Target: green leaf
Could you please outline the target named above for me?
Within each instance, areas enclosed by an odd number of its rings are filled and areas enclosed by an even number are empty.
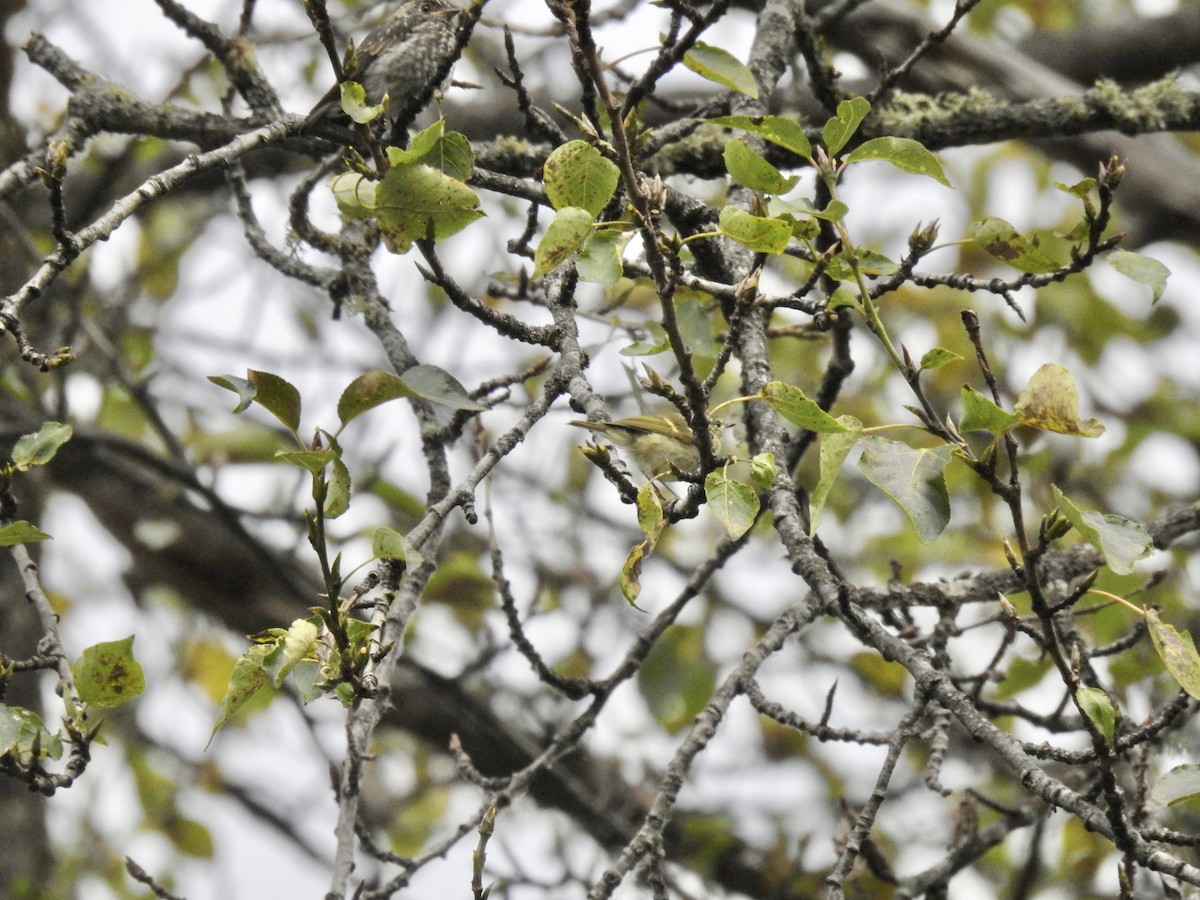
[[[1082,512],[1075,505],[1058,487],[1054,486],[1054,494],[1057,506],[1085,539],[1104,555],[1106,565],[1115,573],[1123,575],[1131,574],[1134,570],[1134,563],[1153,552],[1153,540],[1143,526],[1136,522],[1117,515],[1099,513],[1094,511]]]
[[[1131,280],[1152,287],[1152,304],[1157,303],[1165,289],[1166,281],[1171,273],[1169,267],[1157,260],[1132,251],[1114,250],[1106,257],[1106,261],[1118,272]]]
[[[928,176],[949,187],[953,187],[946,177],[939,161],[934,154],[917,141],[905,138],[889,137],[881,137],[866,141],[847,155],[845,162],[851,163],[869,160],[879,160],[888,162],[905,172]]]
[[[1076,699],[1080,707],[1087,716],[1104,735],[1108,742],[1112,745],[1114,737],[1117,713],[1105,691],[1098,688],[1088,687],[1080,687],[1076,693]]]
[[[783,252],[791,238],[792,228],[789,222],[779,219],[755,216],[736,207],[727,206],[721,209],[719,220],[719,229],[722,234],[754,251],[775,255]]]
[[[760,504],[757,494],[751,486],[731,479],[720,469],[708,473],[705,479],[705,493],[708,505],[714,516],[725,529],[731,538],[737,539],[752,527],[760,509]]]
[[[1082,200],[1086,200],[1095,188],[1097,183],[1095,178],[1088,177],[1070,185],[1059,182],[1055,182],[1055,187],[1061,191],[1065,192]]]
[[[442,240],[455,234],[484,215],[475,192],[461,181],[429,165],[419,164],[393,166],[376,189],[377,222],[382,232],[391,239],[397,252],[407,252],[413,241],[432,236],[436,240]]]
[[[433,403],[455,409],[470,411],[485,411],[489,407],[471,398],[462,384],[446,371],[432,364],[420,364],[404,371],[400,377],[413,395]]]
[[[273,645],[256,644],[248,648],[234,665],[225,694],[217,710],[217,717],[210,735],[209,744],[218,730],[225,724],[243,707],[262,691],[270,688],[270,677],[264,667],[264,661],[274,648]]]
[[[263,663],[274,687],[281,687],[287,675],[291,672],[314,651],[320,633],[319,618],[312,617],[305,619],[297,619],[293,621],[287,631],[273,646],[269,644],[263,646],[270,647],[270,651],[264,658]]]
[[[443,369],[429,364],[422,364],[406,370],[400,377],[381,370],[374,370],[356,378],[343,392],[338,404],[338,415],[344,425],[368,410],[397,398],[419,398],[448,407],[473,411],[487,410],[487,406],[472,399],[462,385]]]
[[[1181,801],[1188,800],[1200,793],[1200,764],[1189,763],[1177,766],[1162,775],[1150,790],[1150,798],[1163,805],[1172,805]]]
[[[633,235],[609,229],[592,230],[592,232],[585,241],[576,260],[576,272],[581,280],[602,285],[605,289],[615,286],[623,275],[623,250]]]
[[[381,526],[376,528],[372,534],[372,554],[374,558],[399,560],[403,561],[407,559],[408,552],[407,541],[403,534],[387,526]]]
[[[532,277],[539,278],[547,274],[569,258],[580,249],[593,231],[594,215],[585,209],[569,206],[558,210],[538,245],[535,252],[535,265]]]
[[[657,640],[638,670],[638,688],[657,723],[669,733],[677,733],[690,726],[712,697],[716,687],[717,667],[705,652],[708,630],[702,625],[678,624],[673,626]]]
[[[619,182],[619,169],[614,163],[604,157],[598,149],[581,140],[575,140],[556,148],[547,159],[542,170],[547,195],[556,210],[572,207],[583,208],[595,219],[612,198]]]
[[[402,166],[420,163],[435,168],[457,181],[465,182],[473,172],[475,158],[473,149],[464,135],[456,132],[445,132],[443,119],[439,119],[411,138],[407,149],[392,146],[385,149],[391,166]]]
[[[770,452],[764,452],[755,455],[750,461],[750,471],[751,483],[756,490],[767,490],[773,486],[777,471],[774,454]]]
[[[833,158],[847,144],[871,110],[869,102],[864,97],[856,97],[839,102],[836,115],[827,121],[822,130],[823,140],[828,154]]]
[[[815,240],[820,232],[820,225],[811,217],[798,219],[790,213],[785,212],[778,215],[778,218],[789,223],[792,231],[792,236],[801,241],[808,242]],[[814,266],[806,261],[797,260],[796,265],[800,268],[808,269],[810,274]]]
[[[709,80],[730,88],[752,99],[757,99],[759,95],[758,85],[751,71],[728,51],[697,41],[692,50],[685,54],[683,61],[685,67]]]
[[[693,294],[690,292],[676,291],[676,315],[680,332],[693,357],[693,365],[701,378],[707,377],[714,367],[719,343],[715,338],[709,313],[703,301],[711,299],[706,295]]]
[[[413,135],[409,141],[407,148],[392,146],[386,147],[386,151],[390,165],[406,165],[425,161],[425,157],[434,150],[445,134],[445,122],[444,117],[438,119],[425,128]]]
[[[872,435],[862,438],[863,450],[859,465],[860,471],[903,510],[923,541],[932,540],[943,531],[950,518],[949,497],[943,471],[953,451],[949,444],[930,449],[915,449],[901,443]]]
[[[816,534],[828,495],[848,454],[858,442],[862,432],[862,423],[854,416],[844,415],[837,418],[838,423],[843,426],[843,431],[821,434],[819,441],[819,480],[812,492],[809,504],[810,536]]]
[[[340,102],[342,110],[357,124],[365,124],[377,118],[384,113],[386,107],[382,104],[376,105],[367,105],[365,91],[361,84],[353,81],[341,82],[340,89]]]
[[[826,301],[826,308],[830,310],[845,307],[861,311],[861,303],[856,288],[852,287],[847,283],[840,283]]]
[[[833,433],[842,432],[846,430],[839,420],[835,419],[819,407],[817,403],[806,396],[800,388],[780,381],[772,381],[763,386],[759,396],[773,409],[789,421],[810,431],[821,433]]]
[[[457,792],[454,785],[429,779],[422,781],[421,786],[406,793],[404,803],[398,805],[389,815],[386,832],[389,852],[409,857],[418,857],[438,835],[449,811],[453,809],[452,802],[457,802]],[[489,900],[489,891],[486,886],[480,894],[471,891],[472,900]],[[428,761],[423,759],[417,765],[426,766]],[[499,900],[499,896],[493,896],[490,900]],[[496,895],[502,895],[504,891],[498,891]],[[484,865],[480,858],[479,866]]]
[[[74,681],[81,700],[94,707],[107,708],[123,705],[139,695],[146,689],[142,668],[132,654],[133,635],[118,641],[100,643],[87,648],[71,668]]]
[[[232,375],[207,377],[210,382],[220,387],[233,392],[239,396],[239,403],[231,412],[238,413],[245,411],[252,403],[257,392],[255,385],[249,381]]]
[[[626,346],[618,352],[623,356],[644,356],[655,355],[670,350],[670,341],[661,323],[653,321],[646,321],[643,326],[652,340],[642,340]]]
[[[45,465],[56,455],[58,449],[70,439],[73,433],[72,426],[48,420],[36,433],[22,435],[15,443],[11,460],[18,471],[25,471],[33,467]]]
[[[175,848],[195,858],[209,859],[213,856],[214,844],[211,833],[205,825],[195,820],[179,815],[170,816],[162,825],[161,829]]]
[[[61,739],[47,730],[41,718],[33,711],[20,707],[0,704],[0,756],[9,755],[26,765],[35,761],[35,753],[38,760],[49,758],[56,759],[61,757],[63,748]]]
[[[1046,431],[1084,437],[1097,437],[1105,432],[1105,426],[1095,419],[1080,420],[1078,414],[1078,393],[1073,377],[1066,368],[1057,364],[1050,363],[1042,365],[1034,374],[1025,389],[1019,395],[1014,405],[1015,412],[1021,415],[1023,424]]]
[[[875,251],[859,249],[856,253],[856,262],[860,273],[872,277],[891,274],[899,269],[899,265],[885,255]],[[835,204],[831,203],[830,208]]]
[[[322,512],[327,519],[335,519],[341,516],[349,509],[352,484],[351,476],[344,462],[340,448],[335,442],[330,439],[335,452],[327,485],[327,491]]]
[[[293,432],[298,431],[300,423],[301,399],[299,392],[291,383],[279,376],[266,372],[254,370],[247,370],[247,378],[256,388],[254,399]]]
[[[997,435],[1005,433],[1022,422],[1022,417],[1002,409],[990,398],[968,386],[961,388],[961,398],[963,413],[958,428],[962,431],[985,430]]]
[[[1034,274],[1043,274],[1055,271],[1060,265],[1042,251],[1037,244],[1021,235],[1013,225],[998,217],[987,217],[970,227],[967,234],[977,246],[995,259],[1023,272]]]
[[[726,144],[723,155],[726,167],[735,181],[747,188],[767,194],[785,194],[798,184],[798,176],[785,177],[778,169],[759,154],[744,139],[736,138]]]
[[[475,158],[474,150],[466,136],[457,132],[447,132],[423,159],[426,164],[434,166],[448,176],[461,182],[465,182],[473,175]]]
[[[336,453],[330,449],[307,451],[278,451],[275,456],[280,461],[302,468],[315,475],[323,471],[330,461],[336,457]]]
[[[19,544],[31,543],[51,539],[51,536],[25,520],[18,520],[0,528],[0,547],[9,547]]]
[[[940,347],[934,347],[925,353],[920,360],[919,369],[923,371],[933,371],[939,369],[948,364],[963,359],[960,355],[950,350]]]
[[[811,145],[801,125],[797,119],[781,116],[750,117],[746,116],[727,116],[708,120],[710,124],[741,130],[751,133],[807,159],[811,160],[812,155]]]
[[[787,218],[794,221],[794,216],[789,215],[792,213],[832,222],[841,221],[849,211],[848,206],[842,201],[835,199],[831,200],[824,209],[819,210],[812,206],[811,202],[805,198],[800,198],[794,201],[783,201],[776,199],[771,202],[772,209],[784,211],[778,218]],[[839,253],[837,258],[845,259]],[[859,251],[864,255],[868,251]]]
[[[350,219],[359,219],[374,218],[377,214],[377,196],[379,182],[358,173],[343,173],[331,179],[329,186],[340,211],[343,216]]]
[[[358,416],[382,404],[401,397],[415,396],[401,378],[392,373],[376,369],[367,372],[354,379],[343,391],[337,406],[337,412],[343,427]]]
[[[1197,653],[1191,634],[1187,632],[1180,632],[1170,625],[1162,622],[1156,610],[1146,609],[1146,620],[1153,644],[1164,665],[1187,694],[1193,698],[1200,699],[1200,657]]]

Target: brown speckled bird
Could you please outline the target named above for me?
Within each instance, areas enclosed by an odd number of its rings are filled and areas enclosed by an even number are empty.
[[[357,64],[346,75],[346,80],[358,82],[364,88],[367,103],[373,105],[381,102],[385,94],[390,96],[392,111],[399,111],[414,93],[425,87],[455,48],[454,17],[458,11],[441,0],[405,0],[390,17],[370,31],[356,48]],[[343,118],[340,102],[340,84],[335,84],[312,109],[305,122],[305,131],[320,122]]]

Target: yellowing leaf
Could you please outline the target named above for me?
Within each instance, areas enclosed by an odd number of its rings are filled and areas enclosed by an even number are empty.
[[[1146,620],[1153,645],[1167,669],[1187,694],[1200,700],[1200,657],[1197,653],[1191,634],[1187,632],[1180,632],[1170,625],[1162,622],[1156,610],[1146,609]]]
[[[1023,236],[1012,224],[998,217],[987,217],[971,227],[969,234],[974,243],[995,259],[1026,273],[1041,274],[1052,272],[1059,268],[1059,264],[1038,247],[1036,243]]]
[[[574,140],[556,148],[547,159],[542,169],[547,195],[556,210],[572,207],[584,208],[594,217],[602,211],[614,194],[619,180],[619,171],[616,165],[605,157],[594,147],[581,140]]]
[[[274,648],[268,645],[256,644],[247,649],[235,665],[231,673],[225,695],[219,706],[216,719],[209,739],[210,743],[216,732],[261,691],[270,687],[270,677],[264,667],[264,660]]]
[[[636,601],[641,591],[640,580],[641,569],[646,553],[650,550],[648,541],[643,541],[633,547],[628,555],[621,572],[619,583],[622,594],[630,605],[636,607]]]
[[[376,189],[375,208],[379,227],[392,241],[396,251],[401,253],[408,250],[413,241],[432,236],[437,241],[453,235],[484,215],[475,192],[460,180],[424,163],[392,166]]]
[[[539,278],[547,274],[569,258],[582,247],[587,238],[591,235],[594,219],[592,214],[585,209],[569,206],[558,210],[537,247],[535,253],[535,265],[533,277]]]
[[[1073,377],[1064,366],[1047,362],[1034,373],[1025,389],[1021,392],[1014,406],[1015,411],[1021,415],[1024,424],[1041,430],[1084,437],[1097,437],[1105,432],[1105,426],[1096,419],[1080,420],[1078,409],[1078,392]]]
[[[665,527],[665,523],[662,505],[657,492],[652,483],[647,483],[639,489],[636,500],[637,515],[639,525],[646,534],[647,551],[652,550]]]

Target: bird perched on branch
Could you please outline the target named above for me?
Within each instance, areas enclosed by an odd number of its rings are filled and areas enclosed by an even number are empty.
[[[376,105],[382,102],[385,95],[389,96],[393,109],[400,109],[417,92],[426,87],[456,48],[454,17],[459,11],[441,0],[405,0],[394,13],[368,33],[355,50],[353,66],[346,72],[345,81],[355,81],[364,88],[367,105]],[[311,110],[304,125],[306,131],[321,122],[335,120],[342,116],[340,84],[335,84]]]
[[[624,451],[648,478],[660,481],[677,481],[676,472],[697,473],[700,468],[700,455],[695,443],[695,436],[685,419],[677,413],[672,414],[636,416],[610,422],[572,421],[571,425],[587,429],[602,436]],[[710,422],[710,434],[714,445],[719,445],[723,435],[723,424],[713,418]]]

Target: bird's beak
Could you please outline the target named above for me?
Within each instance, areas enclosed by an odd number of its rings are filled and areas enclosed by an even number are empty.
[[[430,16],[445,17],[454,16],[460,13],[462,11],[455,8],[441,9],[430,11]]]

